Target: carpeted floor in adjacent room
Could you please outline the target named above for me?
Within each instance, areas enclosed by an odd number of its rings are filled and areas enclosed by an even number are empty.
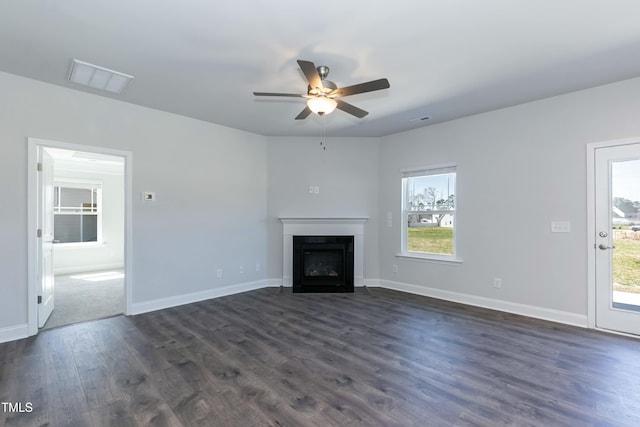
[[[56,275],[55,280],[54,311],[42,329],[49,329],[60,326],[108,317],[124,313],[124,274],[120,271],[100,272],[80,273],[65,275]]]

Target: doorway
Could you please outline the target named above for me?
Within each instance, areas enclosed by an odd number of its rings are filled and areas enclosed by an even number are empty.
[[[29,305],[29,335],[35,335],[40,327],[48,328],[130,312],[132,285],[130,270],[131,238],[131,153],[102,148],[28,138],[29,165],[28,194],[29,206]]]
[[[592,258],[593,298],[593,327],[636,335],[640,335],[640,140],[627,140],[623,142],[591,146],[590,159],[592,163],[592,195],[590,227]]]

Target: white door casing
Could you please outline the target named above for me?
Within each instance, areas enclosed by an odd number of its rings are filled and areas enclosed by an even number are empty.
[[[132,153],[127,151],[35,138],[30,137],[27,141],[27,153],[28,171],[27,175],[28,197],[27,218],[28,222],[27,239],[27,283],[27,336],[32,336],[38,334],[39,320],[39,305],[36,298],[40,295],[39,268],[38,261],[40,250],[40,243],[36,233],[39,225],[38,202],[40,189],[39,174],[36,168],[39,158],[40,151],[45,147],[59,148],[61,149],[119,156],[125,159],[125,251],[125,308],[124,315],[132,314],[133,294],[133,264],[132,260],[133,248],[132,228],[133,218],[132,210],[133,172]]]
[[[54,182],[53,157],[42,147],[38,148],[38,196],[37,211],[38,221],[37,244],[37,281],[39,285],[38,306],[38,328],[43,327],[54,309],[54,283],[53,260],[53,226]]]

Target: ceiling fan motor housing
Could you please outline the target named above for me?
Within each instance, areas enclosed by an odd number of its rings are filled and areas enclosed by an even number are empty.
[[[309,85],[308,88],[308,95],[319,96],[326,96],[330,94],[337,89],[337,85],[333,82],[328,80],[325,80],[328,75],[330,70],[328,66],[323,65],[316,68],[321,81],[322,88],[319,87],[313,88]]]

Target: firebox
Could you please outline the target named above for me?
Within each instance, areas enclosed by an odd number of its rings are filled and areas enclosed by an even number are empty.
[[[354,236],[293,236],[293,293],[316,292],[354,292]]]

